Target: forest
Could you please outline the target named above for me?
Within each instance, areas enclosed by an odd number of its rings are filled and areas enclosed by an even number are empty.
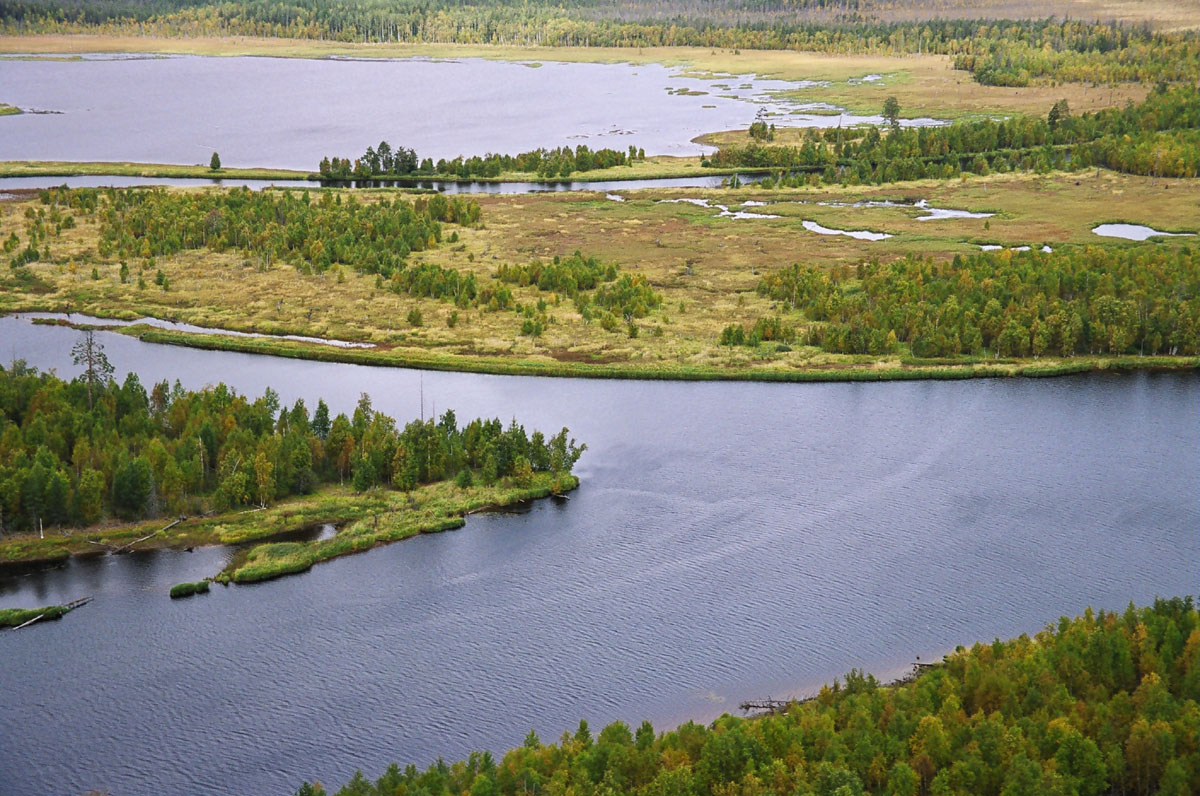
[[[942,357],[990,352],[1003,357],[1073,356],[1079,354],[1148,354],[1193,355],[1200,352],[1200,251],[1186,246],[1088,247],[1050,252],[983,252],[941,264],[912,255],[886,264],[875,262],[826,269],[796,264],[765,276],[757,290],[786,307],[803,311],[812,324],[798,336],[830,352],[883,354],[896,352],[898,343],[907,343],[915,357]]]
[[[548,304],[544,296],[531,305],[520,305],[508,285],[533,286],[546,293],[556,305],[563,296],[572,299],[585,324],[597,320],[606,331],[613,331],[623,321],[629,334],[636,336],[634,320],[644,317],[663,304],[662,294],[651,287],[646,277],[638,273],[622,273],[615,263],[602,264],[598,259],[577,252],[565,258],[556,255],[549,264],[536,260],[526,265],[501,265],[494,275],[501,285],[481,284],[472,273],[425,263],[395,271],[386,287],[396,293],[452,301],[457,308],[483,307],[491,311],[514,310],[522,319],[522,334],[538,337],[550,321],[547,315]]]
[[[1017,86],[1054,81],[1118,82],[1129,81],[1194,81],[1200,74],[1200,40],[1194,32],[1151,31],[1148,27],[1071,19],[1015,20],[971,20],[932,18],[921,21],[886,21],[892,5],[866,0],[856,2],[727,0],[705,4],[599,1],[553,3],[548,0],[490,2],[454,0],[252,0],[240,3],[185,0],[0,0],[0,31],[11,34],[78,32],[170,36],[259,36],[347,42],[404,42],[555,46],[643,47],[688,46],[711,48],[790,49],[832,53],[908,54],[923,53],[955,56],[955,64],[983,84]],[[945,17],[946,7],[937,5],[927,10],[928,17]]]
[[[551,436],[497,420],[475,419],[461,426],[453,411],[400,426],[394,419],[373,409],[369,396],[362,395],[353,413],[332,415],[322,399],[311,412],[302,399],[287,408],[270,388],[254,401],[222,384],[193,392],[163,381],[146,389],[134,372],[117,384],[100,344],[89,331],[76,347],[76,361],[85,367],[82,375],[68,382],[18,362],[0,370],[0,534],[91,525],[107,518],[134,520],[163,515],[194,515],[252,505],[264,507],[286,497],[310,493],[321,484],[348,482],[359,492],[379,487],[408,491],[424,484],[451,479],[463,487],[510,478],[519,484],[538,472],[568,475],[586,447],[569,438],[567,428]]]
[[[944,127],[902,128],[895,124],[885,134],[877,127],[851,130],[810,128],[803,146],[774,146],[759,144],[723,147],[705,162],[721,167],[774,167],[802,172],[774,178],[771,184],[789,185],[806,181],[853,184],[890,182],[926,178],[952,178],[966,172],[986,175],[994,172],[1068,170],[1102,167],[1133,174],[1158,177],[1195,177],[1200,171],[1200,93],[1195,86],[1173,87],[1160,83],[1142,104],[1073,115],[1064,100],[1051,107],[1045,117],[1019,116],[1002,120],[960,121]]]
[[[247,188],[226,191],[182,192],[160,189],[51,189],[40,192],[41,209],[27,209],[25,248],[14,231],[4,243],[4,253],[13,253],[9,264],[15,269],[37,259],[50,259],[49,240],[75,224],[75,215],[99,215],[101,236],[97,249],[101,257],[142,258],[147,262],[191,249],[234,250],[266,269],[274,263],[289,263],[302,273],[320,273],[345,264],[360,272],[388,277],[404,266],[408,254],[432,247],[442,239],[442,224],[471,225],[480,221],[480,210],[476,201],[433,195],[409,201],[401,198],[364,202],[323,191],[314,200],[308,192],[253,191]],[[127,267],[122,270],[122,281],[127,277]]]
[[[708,726],[690,722],[658,734],[648,721],[634,729],[619,720],[594,733],[586,722],[547,745],[531,730],[523,744],[497,759],[485,751],[450,764],[440,760],[424,770],[392,764],[375,782],[358,773],[336,796],[499,796],[503,794],[685,796],[863,796],[867,794],[953,796],[1188,796],[1200,790],[1200,616],[1191,597],[1154,600],[1153,606],[1062,618],[1032,637],[962,647],[908,682],[886,687],[869,674],[852,670],[844,679],[780,713],[745,719],[726,714]],[[317,796],[326,792],[322,786],[304,783],[295,796]]]
[[[498,177],[503,173],[519,172],[536,174],[541,178],[568,177],[573,173],[633,164],[645,159],[645,152],[631,145],[626,152],[605,148],[593,151],[585,145],[534,150],[513,156],[490,153],[480,156],[459,156],[450,160],[439,159],[435,164],[430,157],[420,160],[414,150],[400,146],[394,148],[385,140],[376,147],[368,147],[363,156],[354,160],[337,156],[322,158],[317,171],[324,180],[355,180],[407,176],[452,177],[461,179]]]

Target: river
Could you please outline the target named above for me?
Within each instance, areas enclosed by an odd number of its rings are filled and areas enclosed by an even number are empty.
[[[350,411],[361,392],[399,419],[453,407],[461,420],[485,413],[551,431],[565,425],[589,447],[577,468],[583,485],[563,503],[542,502],[524,514],[475,516],[458,532],[426,536],[321,565],[303,575],[172,602],[168,586],[215,573],[228,551],[160,552],[74,562],[60,569],[0,579],[0,605],[29,607],[94,594],[96,601],[60,621],[0,635],[1,794],[71,794],[101,787],[126,796],[167,794],[289,794],[305,778],[340,786],[358,767],[376,777],[389,761],[427,763],[517,745],[532,726],[548,742],[586,717],[595,729],[608,722],[709,720],[746,698],[805,694],[856,666],[887,677],[964,644],[1035,632],[1058,616],[1195,592],[1200,563],[1197,529],[1200,380],[1193,374],[1100,374],[1044,380],[817,384],[639,382],[503,377],[326,364],[152,345],[107,332],[101,338],[119,376],[136,366],[145,384],[168,378],[193,388],[221,380],[255,396],[270,384],[287,403],[324,397],[335,411]],[[0,355],[73,376],[68,351],[79,332],[0,317]]]
[[[315,169],[323,156],[357,157],[383,139],[436,160],[494,152],[512,154],[541,147],[640,148],[650,155],[694,155],[713,150],[691,142],[701,133],[747,127],[761,107],[783,126],[829,126],[881,121],[879,117],[850,115],[783,97],[780,93],[805,84],[736,74],[710,80],[684,76],[682,68],[651,64],[525,63],[470,59],[289,59],[258,57],[138,56],[119,55],[66,59],[0,57],[0,99],[27,112],[0,118],[0,160],[108,161],[207,164],[212,152],[219,151],[224,167]],[[934,119],[916,119],[905,124],[934,124]]]

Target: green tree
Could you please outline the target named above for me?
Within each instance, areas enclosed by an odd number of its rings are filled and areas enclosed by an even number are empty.
[[[888,122],[891,127],[895,128],[899,127],[900,104],[895,96],[890,96],[885,99],[882,114],[884,120]]]
[[[211,156],[210,161],[209,168],[213,171],[217,171],[221,169],[221,161],[218,153],[214,151]]]
[[[103,492],[105,484],[103,474],[97,470],[90,468],[85,468],[80,475],[79,482],[76,492],[81,520],[89,525],[99,520],[103,510]]]
[[[84,369],[82,376],[87,387],[89,411],[94,407],[93,391],[95,387],[103,387],[112,376],[114,369],[104,353],[102,344],[95,339],[95,333],[91,330],[85,330],[82,338],[72,348],[72,360],[75,365],[82,365]]]
[[[113,505],[118,514],[128,519],[136,519],[141,517],[147,508],[153,487],[153,480],[151,464],[145,457],[140,456],[128,461],[115,472],[113,479]]]

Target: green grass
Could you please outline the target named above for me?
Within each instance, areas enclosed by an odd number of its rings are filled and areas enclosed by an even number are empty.
[[[408,350],[341,349],[293,341],[279,341],[190,334],[143,327],[127,327],[119,331],[150,342],[299,359],[447,371],[512,375],[651,380],[711,380],[781,382],[952,379],[982,377],[1042,376],[1057,372],[1072,373],[1106,370],[1192,370],[1200,368],[1200,357],[1171,357],[1083,356],[1062,360],[996,360],[965,357],[958,361],[946,360],[929,361],[902,358],[896,362],[842,361],[773,369],[754,367],[703,366],[659,361],[652,364],[567,362],[483,356],[467,357]]]
[[[0,609],[0,627],[17,627],[41,615],[43,621],[58,619],[67,613],[67,609],[62,606],[55,605],[33,609]]]
[[[254,583],[303,572],[320,562],[359,552],[424,533],[433,533],[456,529],[465,524],[465,515],[484,508],[506,506],[571,490],[578,486],[578,478],[568,475],[556,477],[547,473],[536,473],[531,485],[524,488],[509,484],[461,489],[448,482],[432,485],[410,500],[399,493],[379,489],[365,497],[375,503],[376,508],[340,530],[337,535],[329,539],[309,542],[275,542],[258,545],[233,560],[217,577],[219,582]]]
[[[214,171],[203,165],[168,164],[96,161],[90,162],[60,161],[0,161],[0,177],[45,177],[112,176],[159,178],[287,180],[319,181],[319,174],[300,170],[257,168],[224,168]],[[507,172],[495,177],[477,177],[459,178],[453,175],[415,175],[381,176],[373,179],[395,183],[401,186],[430,181],[471,183],[531,182],[542,183],[668,179],[689,176],[724,176],[736,174],[770,173],[770,169],[742,168],[706,168],[701,166],[699,157],[680,157],[660,156],[630,165],[574,173],[566,178],[543,178],[532,172]],[[21,113],[19,109],[4,110],[7,106],[0,105],[0,115],[7,113]]]
[[[203,594],[208,593],[211,584],[206,580],[196,582],[185,582],[177,584],[171,587],[169,594],[172,599],[187,597],[197,594]]]
[[[311,495],[278,503],[265,509],[189,519],[140,543],[137,549],[182,548],[204,545],[247,545],[215,579],[220,582],[248,583],[303,571],[319,562],[419,534],[460,528],[466,514],[488,507],[499,507],[573,490],[579,483],[575,476],[536,473],[530,486],[522,489],[506,479],[493,486],[476,486],[461,490],[451,480],[421,486],[407,494],[383,488],[358,494],[337,485],[326,486]],[[106,546],[119,547],[164,527],[163,519],[49,535],[42,540],[35,534],[12,535],[0,538],[0,563],[47,563],[71,557],[102,554]],[[277,541],[281,536],[328,523],[341,529],[334,538],[311,542]],[[184,596],[189,587],[199,593],[207,589],[207,581],[178,584],[170,590],[173,597]]]
[[[0,161],[0,177],[126,176],[160,178],[172,178],[290,180],[316,179],[315,175],[306,171],[258,168],[224,168],[214,171],[206,165],[159,164],[149,163],[115,162],[34,161]]]
[[[0,104],[0,116],[18,115],[24,112],[21,109],[17,107],[1,103]]]

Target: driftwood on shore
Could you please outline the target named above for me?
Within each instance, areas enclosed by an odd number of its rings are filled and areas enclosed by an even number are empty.
[[[784,712],[793,704],[802,704],[815,700],[816,696],[804,697],[806,698],[778,699],[768,698],[764,700],[750,700],[740,703],[739,707],[745,713],[753,712],[774,714]],[[922,662],[918,660],[912,666],[910,670],[903,675],[887,684],[887,686],[900,686],[912,682],[925,672],[941,666],[941,662],[935,663]]]
[[[764,700],[755,700],[742,702],[739,707],[744,712],[763,712],[772,714],[785,711],[791,704],[809,701],[811,698],[802,700],[792,699],[788,700],[774,699],[769,698]]]
[[[161,533],[166,532],[187,519],[185,516],[181,516],[166,526],[151,533],[123,545],[117,546],[104,542],[88,539],[85,540],[87,543],[103,547],[109,550],[111,554],[119,554],[125,552],[134,545],[147,540]]]

